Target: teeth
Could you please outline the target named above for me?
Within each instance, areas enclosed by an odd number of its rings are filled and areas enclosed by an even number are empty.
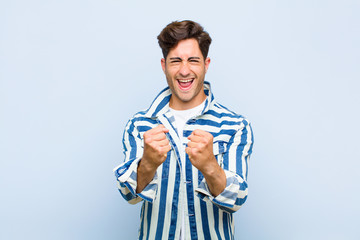
[[[183,80],[179,80],[181,79],[177,80],[183,83],[186,83],[192,81],[194,79]]]

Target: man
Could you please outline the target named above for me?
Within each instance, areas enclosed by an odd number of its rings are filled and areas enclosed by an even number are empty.
[[[238,210],[247,198],[247,181],[248,164],[253,142],[252,131],[249,123],[245,118],[230,111],[215,101],[210,89],[210,84],[203,81],[211,60],[207,56],[211,40],[209,34],[197,23],[190,21],[170,22],[157,37],[164,57],[161,61],[161,65],[167,79],[168,87],[159,93],[148,110],[137,113],[128,123],[125,129],[123,139],[125,158],[124,163],[114,169],[122,196],[132,205],[142,201],[141,220],[138,239],[234,239],[234,225],[232,213]]]

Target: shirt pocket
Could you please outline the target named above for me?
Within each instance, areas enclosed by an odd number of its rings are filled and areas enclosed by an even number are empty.
[[[224,154],[227,150],[227,143],[224,141],[217,141],[213,143],[213,152],[216,159],[220,167],[223,167],[223,156]]]
[[[223,156],[227,149],[227,142],[223,141],[217,141],[213,143],[213,153],[219,165],[219,166],[223,168]],[[199,183],[203,180],[204,176],[203,175],[199,170],[198,177]]]

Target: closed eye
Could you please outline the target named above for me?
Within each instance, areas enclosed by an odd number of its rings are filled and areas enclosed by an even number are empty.
[[[170,58],[170,63],[177,63],[182,61],[182,59],[178,57],[173,57],[175,58]]]
[[[188,58],[189,63],[190,62],[194,62],[196,63],[200,62],[200,58],[198,57],[192,57]]]

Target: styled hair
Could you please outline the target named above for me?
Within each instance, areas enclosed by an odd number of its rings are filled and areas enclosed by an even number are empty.
[[[212,40],[208,33],[204,29],[201,25],[193,21],[187,20],[182,21],[176,21],[172,22],[165,27],[158,36],[157,38],[165,60],[169,52],[172,48],[176,47],[179,41],[193,38],[197,40],[204,59],[207,57],[210,45]]]

